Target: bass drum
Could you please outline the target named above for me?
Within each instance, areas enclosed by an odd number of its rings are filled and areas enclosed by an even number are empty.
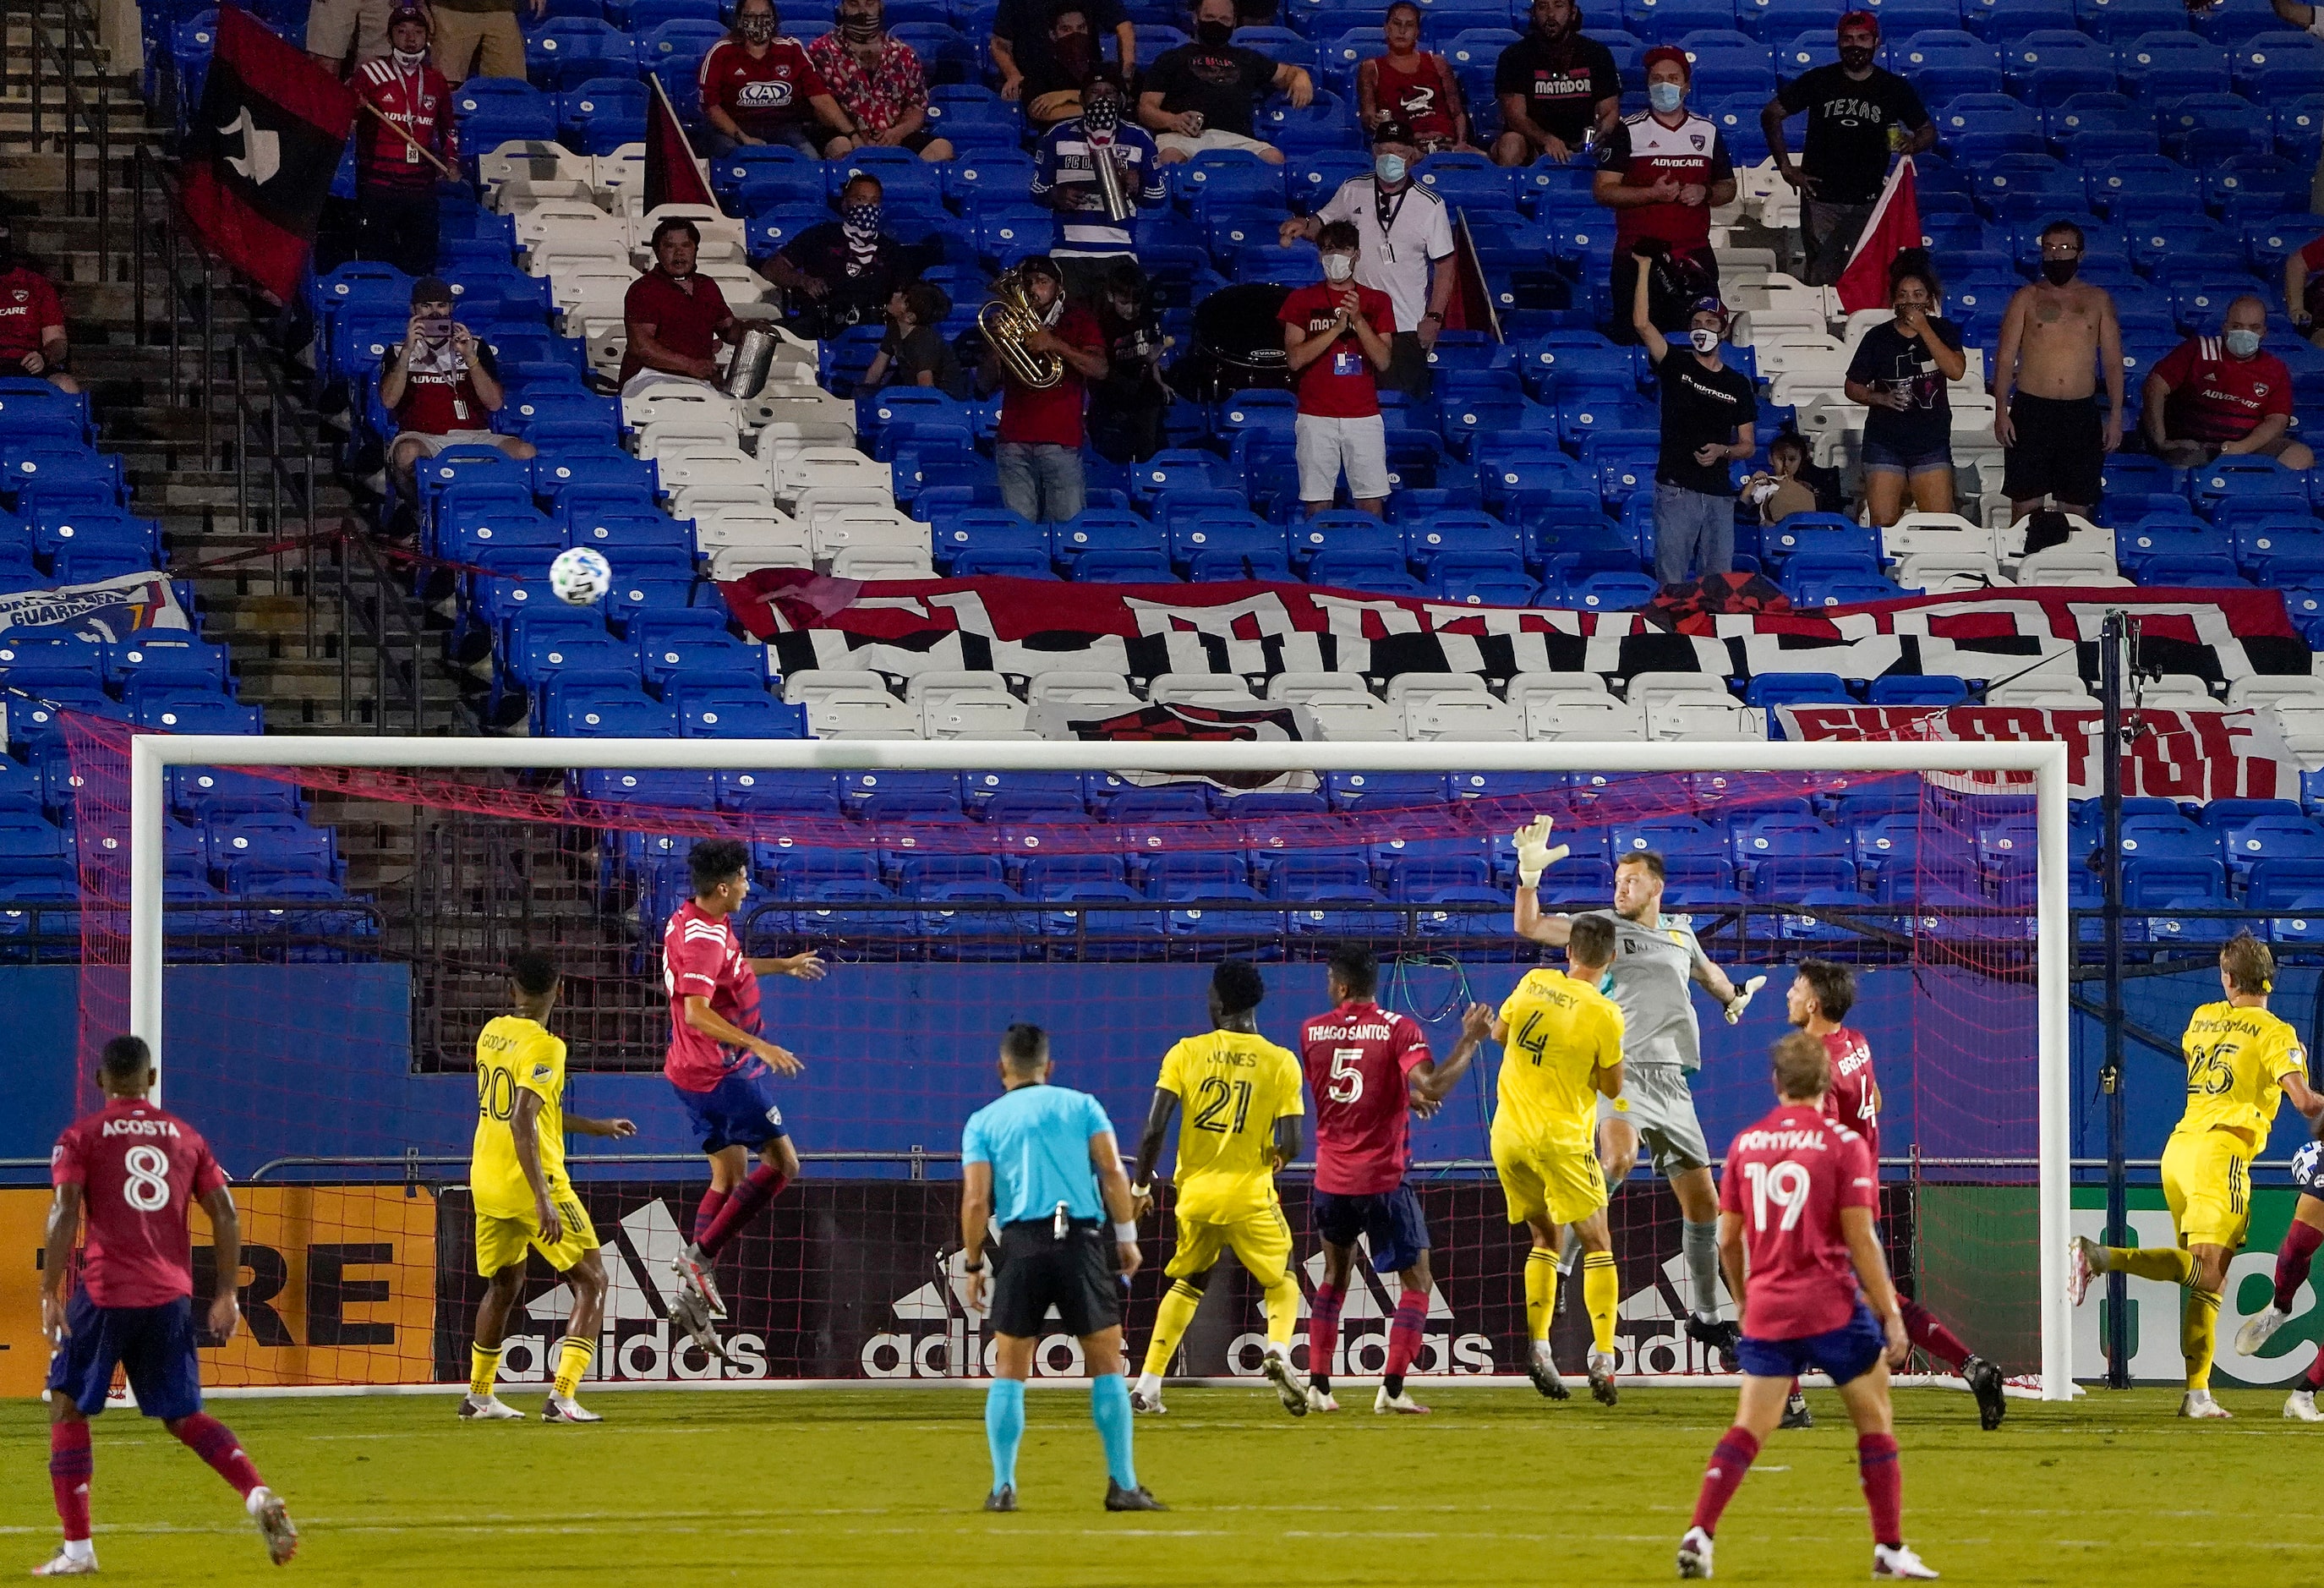
[[[1196,402],[1215,402],[1242,389],[1289,389],[1291,381],[1283,344],[1283,327],[1276,318],[1291,288],[1274,283],[1249,283],[1226,287],[1214,291],[1194,309],[1191,350],[1171,366],[1171,385],[1179,395]]]

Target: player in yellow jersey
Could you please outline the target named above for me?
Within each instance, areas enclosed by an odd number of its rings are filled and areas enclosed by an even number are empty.
[[[2180,1243],[2169,1248],[2114,1248],[2075,1236],[2069,1251],[2069,1295],[2079,1306],[2094,1273],[2115,1271],[2188,1286],[2181,1337],[2187,1371],[2181,1417],[2224,1419],[2233,1415],[2217,1402],[2208,1387],[2227,1267],[2244,1242],[2249,1223],[2250,1162],[2267,1140],[2281,1098],[2286,1095],[2314,1129],[2324,1118],[2324,1101],[2306,1083],[2306,1054],[2292,1025],[2266,1010],[2274,968],[2271,951],[2245,930],[2222,947],[2219,964],[2225,1000],[2199,1007],[2181,1039],[2188,1072],[2186,1111],[2163,1149],[2160,1174]]]
[[[1139,1214],[1152,1204],[1152,1177],[1170,1122],[1183,1103],[1188,1113],[1179,1131],[1176,1177],[1176,1245],[1165,1271],[1173,1283],[1160,1303],[1142,1372],[1130,1396],[1135,1410],[1161,1414],[1161,1380],[1199,1306],[1211,1270],[1224,1251],[1231,1250],[1263,1288],[1266,1316],[1265,1372],[1291,1415],[1305,1416],[1308,1407],[1304,1387],[1295,1381],[1288,1351],[1301,1296],[1290,1268],[1293,1241],[1277,1196],[1273,1174],[1301,1151],[1302,1072],[1293,1054],[1258,1034],[1255,1012],[1265,995],[1265,983],[1250,961],[1228,960],[1216,966],[1208,997],[1213,1031],[1176,1042],[1163,1060],[1132,1178]]]
[[[537,1249],[567,1281],[574,1299],[542,1420],[587,1424],[604,1419],[578,1405],[575,1393],[593,1355],[607,1285],[594,1230],[563,1166],[565,1131],[613,1138],[634,1136],[637,1128],[629,1119],[596,1120],[562,1113],[567,1045],[545,1028],[560,984],[559,974],[547,954],[523,949],[509,964],[515,1013],[490,1020],[477,1040],[478,1113],[469,1177],[475,1206],[477,1268],[490,1284],[476,1319],[470,1387],[457,1411],[463,1419],[514,1420],[523,1416],[493,1392],[505,1330],[523,1279],[529,1250]]]
[[[1620,1288],[1605,1215],[1609,1196],[1594,1144],[1600,1095],[1621,1110],[1623,1016],[1615,1002],[1598,990],[1615,953],[1615,927],[1603,916],[1573,917],[1566,946],[1568,971],[1541,968],[1528,974],[1501,1007],[1491,1035],[1504,1048],[1489,1144],[1512,1224],[1528,1225],[1533,1239],[1525,1267],[1526,1313],[1531,1346],[1527,1371],[1537,1390],[1554,1400],[1569,1398],[1551,1352],[1549,1334],[1554,1310],[1562,1227],[1572,1227],[1581,1245],[1584,1298],[1593,1334],[1586,1368],[1593,1394],[1601,1404],[1615,1405],[1613,1330]]]

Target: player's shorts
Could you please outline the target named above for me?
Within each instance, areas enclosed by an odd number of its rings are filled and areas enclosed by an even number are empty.
[[[1618,1099],[1599,1098],[1598,1119],[1621,1118],[1637,1131],[1655,1171],[1666,1179],[1693,1169],[1709,1168],[1711,1160],[1707,1140],[1696,1113],[1687,1073],[1676,1064],[1625,1064],[1623,1095]]]
[[[704,1153],[715,1153],[735,1145],[756,1150],[768,1142],[787,1134],[775,1098],[772,1071],[756,1059],[728,1075],[706,1093],[672,1085],[690,1118]]]
[[[2291,1161],[2291,1177],[2295,1186],[2305,1196],[2324,1199],[2324,1144],[2310,1140],[2296,1150]]]
[[[104,1412],[116,1365],[124,1369],[143,1416],[167,1421],[192,1416],[203,1408],[192,1303],[186,1297],[148,1307],[104,1307],[94,1304],[84,1288],[77,1288],[67,1306],[67,1336],[52,1354],[46,1383],[49,1391],[65,1396],[87,1417]]]
[[[1065,1239],[1056,1239],[1050,1219],[1029,1219],[1002,1226],[988,1326],[993,1334],[1035,1339],[1046,1333],[1046,1316],[1054,1306],[1063,1332],[1080,1339],[1121,1324],[1120,1288],[1114,1271],[1109,1231],[1101,1221],[1071,1221]]]
[[[2182,1246],[2216,1245],[2234,1251],[2244,1245],[2250,1216],[2249,1183],[2250,1148],[2235,1133],[2218,1129],[2191,1131],[2176,1129],[2166,1143],[2160,1164],[2163,1189]]]
[[[1260,1214],[1231,1221],[1191,1220],[1181,1216],[1176,1223],[1176,1245],[1164,1273],[1174,1279],[1208,1272],[1228,1250],[1264,1288],[1279,1284],[1289,1265],[1292,1248],[1291,1232],[1278,1206]]]
[[[552,1197],[562,1226],[560,1239],[552,1244],[540,1241],[538,1219],[530,1214],[513,1217],[494,1215],[479,1209],[475,1214],[476,1269],[486,1279],[506,1268],[524,1263],[528,1249],[539,1250],[555,1270],[565,1273],[576,1267],[586,1253],[601,1245],[588,1214],[568,1186],[558,1189]]]
[[[1415,1266],[1431,1247],[1419,1199],[1414,1187],[1401,1184],[1388,1192],[1367,1194],[1337,1194],[1317,1190],[1312,1194],[1314,1225],[1323,1240],[1335,1246],[1352,1247],[1360,1236],[1367,1239],[1375,1272],[1394,1274]]]
[[[1569,1149],[1547,1144],[1531,1145],[1495,1139],[1491,1155],[1507,1201],[1509,1223],[1514,1225],[1536,1222],[1559,1225],[1572,1224],[1606,1208],[1609,1200],[1603,1172],[1593,1148]]]
[[[1872,1369],[1886,1353],[1886,1334],[1860,1296],[1849,1320],[1838,1328],[1822,1334],[1793,1339],[1766,1340],[1745,1334],[1737,1344],[1740,1371],[1749,1376],[1791,1379],[1811,1371],[1825,1371],[1834,1385],[1845,1384]]]

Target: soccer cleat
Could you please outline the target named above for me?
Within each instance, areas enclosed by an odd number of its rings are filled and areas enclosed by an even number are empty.
[[[1779,1426],[1786,1431],[1812,1428],[1814,1425],[1814,1420],[1803,1392],[1794,1389],[1787,1399]]]
[[[2001,1425],[2006,1413],[2006,1401],[2004,1390],[2004,1376],[1997,1365],[1972,1354],[1962,1363],[1962,1371],[1977,1402],[1981,1427],[1987,1431],[1997,1430]]]
[[[1592,1350],[1587,1356],[1585,1364],[1592,1396],[1600,1404],[1611,1407],[1617,1403],[1618,1398],[1615,1381],[1616,1358],[1613,1353]]]
[[[983,1501],[982,1510],[988,1512],[1012,1513],[1019,1510],[1017,1493],[1013,1486],[1003,1486],[990,1492]]]
[[[1690,1314],[1684,1326],[1686,1334],[1699,1343],[1719,1353],[1722,1371],[1731,1372],[1739,1371],[1739,1359],[1736,1352],[1741,1336],[1738,1323],[1705,1314]]]
[[[1377,1392],[1373,1409],[1376,1414],[1429,1415],[1431,1408],[1417,1402],[1407,1389],[1392,1399],[1383,1384]]]
[[[1317,1388],[1311,1384],[1305,1390],[1306,1406],[1311,1412],[1324,1413],[1335,1413],[1341,1410],[1341,1407],[1333,1394],[1329,1390]]]
[[[2067,1296],[2070,1306],[2079,1306],[2083,1301],[2093,1276],[2100,1270],[2089,1255],[2099,1246],[2085,1237],[2077,1236],[2070,1240],[2068,1254]]]
[[[721,1319],[726,1317],[726,1309],[715,1282],[713,1260],[694,1246],[690,1246],[671,1262],[671,1269],[683,1287],[700,1298],[711,1317]]]
[[[2316,1405],[2314,1391],[2303,1389],[2292,1392],[2286,1400],[2282,1416],[2287,1419],[2312,1423],[2324,1422],[2324,1411],[2319,1411]]]
[[[1158,1383],[1150,1390],[1140,1385],[1132,1387],[1130,1392],[1130,1399],[1134,1413],[1158,1416],[1167,1414],[1167,1408],[1163,1402]]]
[[[2234,1414],[2219,1404],[2208,1389],[2186,1390],[2177,1415],[2181,1417],[2205,1420],[2231,1420]]]
[[[1941,1574],[1925,1565],[1910,1547],[1902,1545],[1893,1547],[1876,1544],[1872,1574],[1875,1580],[1936,1580]]]
[[[98,1565],[93,1551],[85,1556],[76,1559],[61,1544],[56,1554],[43,1564],[31,1569],[30,1574],[36,1577],[51,1577],[83,1574],[96,1574],[98,1571]]]
[[[463,1420],[522,1420],[525,1415],[522,1411],[503,1402],[495,1395],[478,1398],[472,1394],[465,1395],[457,1409],[457,1417]]]
[[[2291,1315],[2271,1304],[2259,1314],[2247,1320],[2237,1332],[2235,1342],[2236,1351],[2246,1356],[2256,1355],[2261,1349],[2289,1319]]]
[[[1714,1544],[1711,1536],[1696,1526],[1689,1529],[1681,1541],[1677,1555],[1678,1575],[1683,1579],[1710,1579],[1713,1577]]]
[[[265,1542],[271,1561],[278,1566],[287,1565],[297,1552],[299,1537],[281,1497],[266,1487],[261,1486],[253,1490],[245,1500],[245,1507]]]
[[[1556,1402],[1571,1399],[1571,1392],[1559,1371],[1546,1343],[1543,1343],[1530,1356],[1527,1365],[1527,1374],[1533,1385],[1541,1395]]]
[[[585,1408],[576,1399],[552,1395],[546,1399],[540,1419],[545,1423],[586,1424],[604,1421],[604,1416]]]
[[[1165,1511],[1169,1508],[1159,1500],[1142,1484],[1131,1489],[1124,1489],[1110,1477],[1103,1508],[1110,1512]]]
[[[707,1305],[693,1290],[681,1290],[669,1303],[669,1319],[687,1334],[692,1341],[713,1358],[724,1361],[724,1351],[711,1324]]]
[[[1286,1352],[1269,1350],[1263,1353],[1262,1368],[1265,1375],[1274,1387],[1286,1410],[1295,1417],[1306,1416],[1309,1408],[1305,1390],[1296,1383],[1292,1365]]]

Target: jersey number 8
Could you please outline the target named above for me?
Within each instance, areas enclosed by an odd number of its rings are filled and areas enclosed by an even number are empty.
[[[1770,1165],[1755,1162],[1743,1165],[1752,1198],[1754,1230],[1764,1233],[1767,1227],[1767,1205],[1771,1200],[1779,1207],[1779,1232],[1790,1232],[1798,1225],[1810,1196],[1811,1182],[1808,1171],[1797,1162],[1784,1160]]]
[[[124,1167],[128,1177],[122,1190],[124,1199],[132,1208],[142,1213],[154,1213],[166,1207],[171,1196],[167,1179],[170,1165],[165,1152],[151,1145],[132,1146],[124,1155]]]

